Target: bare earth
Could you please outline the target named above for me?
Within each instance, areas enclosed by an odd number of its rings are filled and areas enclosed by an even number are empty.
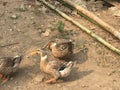
[[[66,20],[64,19],[54,12],[50,10],[41,4],[40,6],[35,6],[34,2],[31,0],[0,0],[0,48],[1,52],[0,55],[1,57],[5,56],[24,55],[24,58],[20,66],[20,67],[19,71],[14,74],[7,83],[3,84],[0,85],[0,90],[120,90],[120,55],[117,54],[111,51],[101,44],[84,32]],[[65,24],[65,29],[67,33],[66,36],[71,38],[75,40],[75,49],[74,49],[76,64],[75,64],[72,72],[71,75],[62,82],[55,84],[46,84],[42,81],[43,77],[43,75],[40,71],[39,66],[39,55],[29,56],[30,51],[34,50],[37,48],[41,47],[51,38],[59,37],[61,35],[60,34],[57,29],[57,22],[62,20]],[[63,11],[65,12],[69,15],[74,18],[82,24],[93,31],[98,34],[107,41],[116,47],[120,49],[119,44],[119,40],[107,32],[106,32],[95,26],[80,16],[72,14],[69,14],[69,9],[68,11]],[[112,15],[112,13],[108,10],[100,10],[102,11],[94,12],[94,13],[103,20],[116,28],[116,30],[120,31],[120,17],[116,17]],[[9,45],[9,44],[13,44],[14,45]],[[25,57],[28,56],[30,57]]]

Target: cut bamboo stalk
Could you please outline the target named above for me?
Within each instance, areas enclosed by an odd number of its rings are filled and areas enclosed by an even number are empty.
[[[116,48],[107,42],[99,36],[88,29],[73,19],[67,15],[56,8],[55,7],[44,0],[37,0],[40,1],[50,8],[55,11],[59,14],[66,19],[71,22],[82,30],[84,31],[91,36],[97,40],[110,49],[115,52],[119,54],[120,54],[120,50]]]
[[[97,25],[101,28],[109,32],[119,39],[120,39],[120,32],[116,31],[115,28],[105,22],[99,18],[91,12],[87,10],[76,4],[69,0],[61,0],[63,1],[74,8],[79,11],[80,14],[82,14],[82,16],[89,20],[91,22]]]

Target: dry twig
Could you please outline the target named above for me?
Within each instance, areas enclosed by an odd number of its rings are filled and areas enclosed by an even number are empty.
[[[0,45],[0,47],[5,47],[15,45],[20,43],[16,42],[14,43],[7,44],[3,45]]]

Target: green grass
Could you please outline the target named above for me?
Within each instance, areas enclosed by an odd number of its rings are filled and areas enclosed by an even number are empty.
[[[65,24],[61,21],[58,21],[57,24],[57,28],[60,33],[64,33],[64,28]]]

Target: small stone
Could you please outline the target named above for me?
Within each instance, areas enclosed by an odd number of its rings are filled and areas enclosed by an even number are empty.
[[[111,76],[113,74],[110,72],[106,75]]]
[[[110,76],[117,71],[114,70],[110,72],[106,75]]]
[[[43,34],[43,36],[44,36],[48,37],[50,34],[51,30],[47,29]]]
[[[33,6],[29,5],[27,6],[30,8]]]
[[[9,31],[13,31],[14,30],[10,28]]]
[[[41,25],[42,28],[44,25]]]
[[[57,20],[57,18],[54,18],[54,20]]]
[[[10,16],[15,19],[18,17],[15,15]]]
[[[14,14],[14,15],[11,16],[12,19],[17,19],[18,17],[18,16]]]

